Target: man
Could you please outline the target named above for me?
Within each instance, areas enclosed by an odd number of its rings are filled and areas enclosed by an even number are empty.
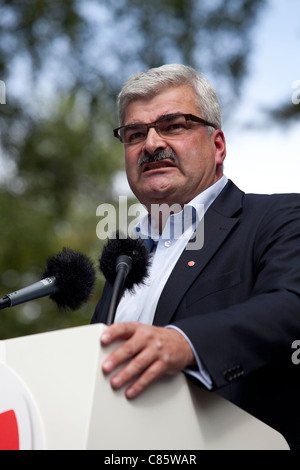
[[[215,391],[283,434],[292,448],[300,447],[299,426],[300,369],[292,363],[292,343],[300,337],[300,195],[246,195],[223,175],[223,164],[226,154],[226,143],[222,130],[220,105],[214,90],[204,77],[188,67],[180,65],[167,65],[133,76],[124,86],[119,97],[120,127],[114,132],[124,145],[127,177],[132,191],[149,212],[149,221],[157,230],[157,246],[151,254],[152,263],[149,280],[132,295],[125,295],[118,308],[115,323],[106,329],[101,339],[103,346],[118,340],[126,340],[104,361],[103,370],[107,374],[126,362],[111,378],[111,386],[116,389],[124,386],[128,399],[136,396],[163,374],[173,374],[183,371],[208,389]],[[102,298],[91,321],[105,323],[111,286],[106,284]],[[181,235],[173,238],[168,227],[181,225],[182,214],[191,206],[198,216],[197,223],[191,216]],[[168,223],[153,210],[158,205],[172,208]],[[198,243],[204,226],[203,246]],[[204,207],[204,220],[200,214],[199,207]],[[187,237],[194,237],[195,249]]]

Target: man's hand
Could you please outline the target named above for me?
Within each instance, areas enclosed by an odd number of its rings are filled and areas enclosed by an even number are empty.
[[[154,381],[164,374],[177,374],[186,367],[195,364],[194,356],[189,344],[179,332],[171,328],[167,328],[151,326],[135,322],[129,322],[127,323],[116,323],[107,328],[102,335],[100,343],[104,346],[118,340],[126,340],[114,352],[109,355],[102,365],[102,369],[104,373],[110,373],[125,362],[129,361],[123,368],[111,378],[111,386],[115,389],[122,387],[137,378],[125,391],[126,398],[133,398],[138,395],[150,385]]]

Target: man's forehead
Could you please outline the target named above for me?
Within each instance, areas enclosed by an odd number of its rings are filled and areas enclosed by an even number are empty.
[[[165,88],[154,96],[147,98],[139,98],[131,101],[127,107],[125,114],[125,124],[140,122],[152,122],[165,115],[177,113],[195,113],[197,110],[197,106],[196,95],[193,89],[189,86],[182,86]]]

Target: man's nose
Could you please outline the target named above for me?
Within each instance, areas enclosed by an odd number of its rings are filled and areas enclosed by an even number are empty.
[[[165,139],[162,138],[157,132],[154,127],[150,127],[152,128],[149,128],[147,136],[143,146],[144,150],[145,150],[152,154],[159,149],[165,149],[168,145]]]

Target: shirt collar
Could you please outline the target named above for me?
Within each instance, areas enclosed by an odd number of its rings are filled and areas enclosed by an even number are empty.
[[[173,240],[182,236],[184,232],[192,226],[193,230],[195,229],[209,207],[220,193],[229,180],[224,176],[214,184],[199,194],[187,204],[186,204],[182,210],[174,214],[171,214],[166,223],[162,234],[160,235],[155,219],[151,218],[150,214],[145,215],[137,225],[135,228],[135,232],[140,238],[145,240],[149,239],[157,241],[161,238],[164,239]]]

